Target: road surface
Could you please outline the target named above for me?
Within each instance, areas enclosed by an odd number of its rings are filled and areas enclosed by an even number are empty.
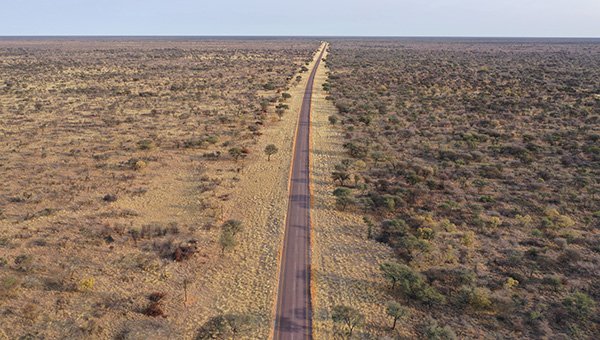
[[[317,60],[309,77],[304,94],[298,124],[293,156],[288,208],[286,220],[284,241],[282,253],[274,334],[274,340],[297,340],[312,339],[310,280],[310,201],[309,174],[310,116],[313,85],[316,71],[319,66],[325,47],[323,49]]]

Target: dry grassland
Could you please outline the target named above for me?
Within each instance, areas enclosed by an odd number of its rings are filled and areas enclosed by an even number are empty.
[[[360,215],[341,211],[335,207],[335,199],[331,194],[336,187],[331,180],[331,174],[335,165],[344,157],[343,136],[340,130],[332,127],[328,121],[329,115],[336,114],[338,110],[326,98],[327,94],[322,87],[327,78],[327,69],[321,66],[316,75],[313,96],[313,108],[311,118],[311,181],[313,192],[313,204],[311,214],[313,222],[312,263],[314,276],[313,289],[313,335],[316,340],[342,338],[342,334],[332,322],[330,313],[332,308],[337,305],[353,306],[365,314],[367,327],[355,334],[359,338],[383,334],[382,329],[389,326],[389,320],[385,319],[385,305],[388,298],[383,288],[386,284],[378,269],[379,264],[392,257],[392,250],[383,244],[367,239],[367,232]]]
[[[42,40],[4,40],[0,42],[0,178],[3,184],[0,193],[0,337],[91,339],[193,339],[205,320],[227,312],[249,312],[257,320],[248,338],[267,338],[275,289],[278,255],[284,218],[291,143],[305,79],[295,81],[296,73],[313,54],[319,42],[310,40],[190,40],[146,39],[132,40],[108,38],[94,41],[76,39]],[[232,218],[241,219],[245,228],[234,251],[222,254],[218,243],[221,221]],[[145,316],[150,293],[166,293],[161,301],[162,317]],[[177,248],[193,250],[194,255],[182,262],[173,262]],[[263,152],[265,145],[273,143],[281,149],[268,163]],[[232,147],[245,148],[248,153],[237,162],[227,152]],[[280,121],[275,112],[275,105],[290,105]],[[284,101],[277,89],[288,87],[292,97]]]

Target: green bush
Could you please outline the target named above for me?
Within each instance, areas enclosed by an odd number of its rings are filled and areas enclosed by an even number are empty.
[[[249,333],[256,325],[257,321],[256,317],[250,314],[226,314],[217,316],[211,319],[202,326],[199,331],[196,339],[200,340],[207,339],[234,339],[239,336],[242,336]]]
[[[149,139],[144,139],[137,142],[138,148],[141,150],[149,150],[155,147],[155,145],[153,141]]]
[[[426,325],[422,331],[424,338],[430,340],[453,340],[457,339],[455,332],[448,326],[440,327],[437,321],[430,317],[426,321]]]
[[[273,90],[277,88],[278,87],[274,84],[270,82],[268,83],[267,83],[263,85],[263,89],[268,90]]]
[[[7,298],[11,297],[15,295],[19,287],[20,287],[21,281],[18,277],[14,276],[6,276],[0,280],[0,298]]]
[[[381,222],[381,226],[382,230],[389,232],[392,234],[400,236],[405,236],[409,233],[410,228],[406,222],[404,220],[400,219],[395,219],[391,220],[385,220]]]
[[[406,236],[400,237],[397,241],[398,248],[405,249],[411,254],[418,252],[427,253],[433,250],[433,246],[428,241],[418,238],[413,235],[408,235]]]
[[[352,192],[349,188],[343,187],[339,187],[333,191],[333,194],[336,198],[336,203],[343,211],[349,205],[355,204],[354,203],[354,201],[352,197]]]
[[[564,299],[563,304],[569,313],[571,315],[579,319],[585,319],[591,315],[596,306],[596,302],[584,293],[578,292],[571,296]]]
[[[385,262],[380,266],[380,270],[383,272],[384,276],[392,281],[392,287],[396,287],[406,296],[426,304],[441,304],[445,303],[445,297],[438,292],[426,282],[424,275],[416,271],[405,265],[394,262]]]
[[[484,311],[492,309],[492,303],[488,297],[488,293],[484,290],[480,288],[470,285],[463,285],[460,289],[454,296],[454,301],[456,305],[463,307],[468,307],[474,310],[479,311]]]

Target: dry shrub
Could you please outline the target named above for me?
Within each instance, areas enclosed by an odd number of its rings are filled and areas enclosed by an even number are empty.
[[[99,320],[95,318],[91,318],[83,325],[78,329],[79,332],[84,334],[85,335],[99,335],[103,333],[104,332],[104,328],[100,325],[100,321]]]
[[[161,292],[156,292],[149,295],[150,304],[146,309],[144,313],[145,315],[150,316],[156,317],[158,316],[162,316],[164,313],[162,309],[161,304],[162,299],[166,296],[166,294]]]
[[[6,276],[0,280],[0,298],[7,298],[15,296],[21,284],[21,279],[15,276]]]
[[[39,306],[33,303],[28,303],[23,306],[23,307],[21,312],[23,317],[31,321],[35,321],[38,318],[39,314]]]
[[[151,294],[150,293],[149,300],[155,302],[160,302],[166,295],[166,293],[160,292],[156,292]]]
[[[177,262],[181,262],[188,259],[195,253],[195,249],[191,247],[184,246],[180,246],[175,249],[175,250],[173,254],[173,260]]]
[[[145,315],[150,316],[156,317],[158,316],[162,316],[164,313],[159,303],[153,302],[151,302],[149,306],[146,309],[144,313]]]

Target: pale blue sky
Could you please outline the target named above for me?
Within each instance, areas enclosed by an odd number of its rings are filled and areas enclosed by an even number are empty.
[[[506,37],[600,37],[600,0],[362,0],[309,0],[291,1],[257,0],[248,1],[238,0],[194,1],[188,0],[0,0],[0,36],[11,35],[292,35],[329,36],[483,36]]]

